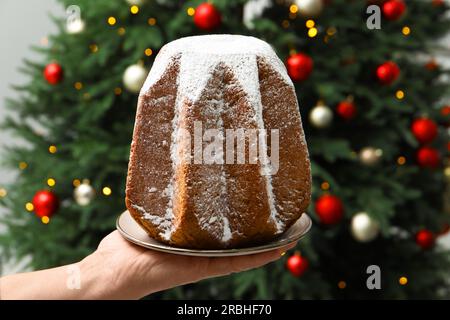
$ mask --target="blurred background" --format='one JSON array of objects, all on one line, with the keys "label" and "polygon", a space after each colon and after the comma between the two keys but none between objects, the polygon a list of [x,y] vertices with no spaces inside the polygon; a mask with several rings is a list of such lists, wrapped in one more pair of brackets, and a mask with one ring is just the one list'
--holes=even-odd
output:
[{"label": "blurred background", "polygon": [[[404,1],[408,7],[404,16],[398,19],[382,18],[382,29],[389,29],[385,36],[373,36],[367,30],[364,30],[366,15],[364,10],[368,5],[375,3],[382,8],[386,1],[360,1],[363,5],[357,4],[358,1],[350,1],[353,4],[343,7],[344,1],[298,0],[290,3],[289,1],[250,1],[250,4],[246,4],[245,1],[211,1],[222,14],[222,25],[215,30],[219,33],[231,32],[231,33],[253,34],[263,39],[267,35],[267,40],[276,39],[278,35],[279,40],[271,42],[276,48],[281,58],[285,59],[289,69],[289,57],[293,57],[296,53],[307,52],[314,59],[314,68],[318,68],[319,70],[314,69],[313,76],[304,82],[304,79],[295,79],[295,72],[293,71],[290,74],[296,84],[304,124],[305,123],[308,143],[309,137],[333,137],[332,129],[326,129],[330,131],[319,131],[327,119],[319,117],[311,121],[311,109],[324,104],[334,110],[339,101],[350,101],[347,96],[352,96],[351,99],[353,101],[353,97],[358,105],[358,94],[349,90],[352,86],[351,82],[346,89],[336,89],[339,94],[327,92],[328,89],[323,89],[325,86],[314,85],[312,83],[318,83],[329,75],[335,73],[339,67],[332,63],[321,62],[320,57],[313,56],[324,49],[312,42],[316,35],[313,35],[312,29],[319,33],[318,38],[323,34],[332,37],[330,26],[340,30],[339,26],[342,25],[342,29],[347,28],[347,31],[337,33],[339,38],[345,38],[332,49],[339,53],[353,51],[349,49],[355,36],[359,32],[367,37],[367,51],[380,51],[380,59],[376,63],[374,58],[363,58],[361,64],[366,64],[371,59],[374,70],[377,63],[398,59],[400,62],[403,59],[402,54],[411,49],[405,44],[403,49],[400,48],[403,45],[391,34],[394,32],[401,33],[397,30],[401,30],[405,36],[405,25],[412,29],[411,38],[414,39],[416,27],[414,23],[417,22],[417,33],[416,45],[412,51],[415,50],[419,60],[427,63],[432,60],[443,72],[434,78],[448,79],[448,74],[442,70],[450,69],[450,29],[447,35],[442,30],[439,35],[429,36],[433,43],[431,46],[422,41],[427,37],[426,34],[435,23],[431,15],[428,18],[424,17],[431,11],[420,12],[421,5],[412,4],[410,1]],[[48,37],[51,34],[65,33],[61,26],[64,26],[67,8],[72,4],[70,1],[62,1],[62,3],[55,0],[41,0],[32,2],[23,0],[3,0],[0,2],[0,43],[4,44],[0,53],[0,120],[5,120],[8,115],[20,121],[21,114],[13,112],[18,110],[6,110],[5,98],[10,98],[19,102],[24,93],[13,89],[11,85],[25,85],[30,81],[30,76],[37,80],[37,74],[29,71],[24,73],[18,70],[24,67],[23,60],[36,61],[43,66],[64,54],[58,48],[59,52],[52,56],[52,53],[45,53],[47,57],[41,53],[29,49],[33,45],[44,49],[51,49],[52,39]],[[308,264],[309,268],[318,270],[315,274],[310,271],[303,275],[305,264],[299,266],[294,264],[299,261],[292,261],[291,267],[287,261],[277,267],[278,274],[284,273],[280,286],[284,286],[284,290],[267,289],[267,284],[262,283],[269,280],[268,271],[255,271],[254,273],[246,273],[245,278],[235,278],[226,285],[217,282],[208,282],[203,285],[208,288],[207,296],[219,297],[221,295],[216,291],[225,290],[223,297],[268,297],[269,298],[278,298],[306,297],[306,298],[358,298],[358,292],[365,292],[364,289],[359,288],[353,291],[348,286],[351,283],[350,275],[348,280],[336,275],[335,272],[329,272],[325,269],[321,269],[333,255],[333,259],[347,259],[345,257],[340,257],[336,250],[342,250],[345,246],[333,247],[331,243],[335,237],[345,238],[342,243],[348,243],[350,240],[344,236],[339,235],[341,231],[331,230],[330,228],[321,229],[322,217],[317,213],[317,205],[315,209],[312,206],[309,214],[315,216],[313,211],[316,210],[316,225],[315,232],[319,233],[322,238],[320,240],[314,234],[307,240],[304,248],[299,248],[302,254],[305,252],[310,260]],[[132,30],[133,26],[140,26],[137,18],[134,21],[125,15],[132,16],[147,15],[143,18],[144,24],[151,24],[148,17],[155,17],[162,30],[167,26],[167,34],[164,34],[162,43],[171,39],[192,34],[212,33],[201,26],[201,21],[194,26],[191,22],[198,7],[203,1],[125,1],[125,0],[99,1],[98,5],[89,5],[88,1],[73,1],[73,3],[81,7],[81,18],[89,20],[86,25],[89,31],[90,25],[93,25],[96,20],[94,17],[98,17],[98,24],[106,28],[113,25],[109,19],[113,16],[118,22],[114,27],[119,27],[121,21],[126,29],[125,37],[130,34],[128,27]],[[40,259],[38,263],[33,262],[33,248],[32,244],[19,249],[19,253],[16,258],[14,251],[18,249],[13,240],[8,242],[5,237],[1,243],[4,251],[8,247],[9,242],[11,245],[8,259],[0,260],[2,269],[0,274],[11,274],[22,270],[29,270],[37,266],[46,266],[46,259],[43,256],[44,251],[39,252]],[[93,248],[93,242],[96,242],[98,238],[113,227],[111,224],[108,227],[99,227],[98,230],[83,229],[81,233],[91,233],[92,239],[84,241],[80,246],[83,246],[83,250],[62,255],[63,257],[51,256],[49,253],[48,266],[58,262],[71,261],[71,257],[76,258]],[[0,129],[0,154],[3,159],[7,146],[24,146],[26,150],[31,143],[19,135],[4,129]],[[11,189],[22,170],[13,170],[6,165],[0,165],[0,187],[10,195],[16,192]],[[390,291],[385,298],[435,297],[433,295],[418,296],[417,293],[422,285],[432,292],[435,284],[418,284],[418,287],[409,292],[403,290],[400,285]],[[383,250],[379,248],[389,246],[390,241],[400,246],[398,250],[406,250],[397,240],[392,240],[387,231],[382,231],[378,237],[379,231],[376,229],[377,239],[373,240],[374,251],[378,250],[383,257]],[[121,202],[120,196],[113,193],[123,185],[120,183],[114,184],[111,179],[109,182],[98,182],[98,185],[93,184],[97,192],[97,196],[107,195],[108,189],[112,184],[113,196],[117,196],[117,203]],[[328,194],[329,186],[323,184],[331,181],[324,179],[325,175],[318,174],[314,176],[315,179],[315,204],[319,201],[322,192]],[[169,293],[160,297],[205,297],[204,295],[196,294],[199,288],[190,286]],[[359,190],[356,184],[346,190],[338,187],[330,190],[350,202],[359,202],[353,199]],[[397,272],[393,272],[392,279],[395,281],[404,282],[403,278],[418,276],[420,267],[410,272],[407,277],[397,270],[402,269],[394,263],[388,267]],[[450,233],[436,238],[439,253],[447,252],[444,254],[448,257],[448,250],[450,248]],[[153,59],[159,48],[158,45],[148,47],[153,50],[145,51],[142,61],[149,70]],[[317,151],[311,152],[318,165],[330,168],[341,165],[338,155],[330,157],[339,159],[330,161],[330,164],[323,165],[321,155],[317,155]],[[419,253],[412,249],[401,261],[409,261],[408,259],[417,259],[413,261],[420,261],[422,259],[432,260],[433,259],[427,251],[424,257],[418,258]],[[45,135],[47,130],[45,123],[31,119],[29,123],[35,132],[40,132]],[[346,210],[344,219],[350,226],[352,219],[356,213],[363,210],[358,205],[348,205],[356,210]],[[0,206],[0,218],[11,220],[12,216],[7,214],[16,211],[12,205]],[[427,3],[430,6],[437,7],[437,10],[445,11],[447,1],[424,0],[418,3]],[[404,124],[409,129],[410,123],[414,117],[424,115],[423,110],[417,110],[414,113],[398,115],[409,119]],[[130,111],[130,119],[134,116],[135,94],[124,95],[130,105],[125,106],[134,110]],[[367,143],[376,147],[383,148],[381,141],[390,139],[390,137],[378,137]],[[242,12],[245,22],[231,16],[233,10],[240,10],[245,5],[246,7]],[[397,220],[391,214],[389,227],[402,225],[404,217]],[[293,276],[296,277],[296,272],[301,274],[299,283],[290,287],[285,283],[289,282]],[[448,98],[445,98],[445,94],[436,102],[436,110],[445,104],[450,104]],[[302,15],[302,6],[305,5],[305,11],[317,11],[317,2],[322,2],[321,9],[310,16],[308,14]],[[83,214],[86,214],[88,220],[91,214],[106,209],[99,205],[91,210],[93,212],[85,213],[90,210],[84,209]],[[161,12],[161,19],[159,19],[159,12],[154,11],[149,14],[145,10],[154,10],[164,8],[164,3],[172,2],[167,6],[167,12]],[[349,132],[354,132],[354,130],[364,131],[361,126],[363,126],[372,119],[363,119],[359,126],[350,129]],[[314,285],[318,285],[313,294],[309,295],[298,292],[301,290],[306,290]],[[398,95],[397,89],[403,85],[401,81],[415,80],[406,76],[399,80],[394,91]],[[436,208],[437,211],[443,211],[443,206],[435,200],[430,200],[434,204],[430,206]],[[67,239],[67,247],[70,248],[80,244],[74,239]],[[5,233],[8,230],[7,224],[0,221],[0,233]],[[36,231],[30,232],[31,239],[33,235],[45,231],[39,229],[41,226],[32,225]],[[57,38],[53,39],[55,42],[58,42],[69,52],[70,46]],[[443,186],[440,189],[443,192],[436,198],[443,198],[443,202],[448,201],[448,194],[445,195]],[[442,22],[441,29],[448,25],[444,23],[444,17],[450,17],[448,11],[443,17],[439,17],[439,23]],[[45,238],[39,238],[38,241],[57,241],[58,235],[53,240],[50,234]],[[388,123],[376,124],[376,129],[379,130],[390,127]],[[261,18],[253,27],[248,27],[252,17]],[[389,52],[389,44],[397,43],[398,51]],[[400,63],[400,68],[409,68],[408,63],[412,62],[404,60]],[[347,268],[344,260],[336,264],[337,268]],[[214,23],[214,17],[206,17],[203,23]],[[350,293],[347,295],[340,295],[337,290],[347,289]],[[76,229],[80,225],[78,220],[75,224],[73,218],[69,218],[67,223],[74,223]],[[370,247],[358,247],[356,252],[366,252]],[[92,70],[100,74],[97,79],[101,79],[101,69],[108,65],[108,63],[101,66],[99,70]],[[377,216],[376,212],[369,217],[383,221],[384,218]],[[368,104],[370,99],[365,99],[364,93],[361,93],[361,101]],[[121,83],[123,69],[115,77]],[[383,153],[389,157],[389,141]],[[91,10],[88,16],[84,16],[84,6]],[[383,295],[363,295],[370,298],[381,298]],[[66,192],[67,198],[70,198],[73,186],[66,188],[71,190]],[[52,250],[65,250],[61,248],[54,247],[53,249],[50,247],[45,252],[51,252]],[[83,85],[95,81],[93,77],[90,80],[82,81]],[[415,230],[426,223],[426,220],[421,220]],[[124,85],[121,84],[115,88],[126,91]],[[286,40],[281,35],[288,34],[293,37]],[[112,213],[111,221],[114,220],[114,215],[120,212],[120,209]],[[338,123],[334,130],[342,129],[342,124]],[[415,76],[421,74],[411,70],[410,74]],[[371,82],[368,77],[363,77],[366,84]],[[79,179],[82,184],[83,178],[92,178],[92,177],[80,176]],[[50,16],[55,16],[59,22],[55,23]],[[77,72],[68,71],[68,78]],[[236,284],[243,281],[247,286],[240,286]],[[137,6],[138,12],[134,13],[132,7]],[[420,52],[420,45],[423,43],[424,52]],[[373,90],[379,90],[385,95],[384,89],[376,88]],[[362,147],[361,142],[351,145]],[[426,117],[434,115],[432,112],[426,113]],[[116,206],[110,203],[107,210]],[[271,22],[278,26],[278,29],[268,23]],[[109,58],[110,62],[121,57]],[[314,248],[314,241],[321,244]],[[77,38],[80,44],[83,34]],[[324,60],[332,61],[324,54]],[[442,174],[445,162],[439,170]],[[19,241],[31,241],[25,237]],[[96,48],[89,47],[92,54]],[[75,41],[70,44],[75,46],[79,44]],[[48,90],[40,88],[38,84],[36,90]],[[340,116],[335,114],[334,122]],[[400,158],[395,157],[394,162],[398,162]],[[427,210],[428,206],[421,206],[422,209]],[[440,297],[448,297],[447,292]],[[326,69],[333,65],[334,70]],[[67,68],[76,68],[76,64]],[[404,153],[404,147],[398,147]],[[98,36],[96,41],[103,41]],[[325,75],[321,77],[318,73],[321,72]],[[448,137],[443,137],[443,141],[448,140]],[[334,254],[329,254],[328,251],[334,251]],[[327,256],[321,261],[321,256]],[[440,129],[441,134],[446,130]],[[132,137],[125,137],[124,141]],[[58,219],[58,215],[51,219]],[[28,196],[28,200],[31,201],[31,196]],[[360,52],[355,48],[356,54]],[[311,144],[317,146],[312,140]],[[375,258],[374,263],[379,263]],[[135,47],[143,47],[137,44]],[[89,170],[81,170],[89,173]],[[328,206],[336,205],[328,203]],[[415,14],[424,16],[413,16]],[[344,228],[348,234],[349,230]],[[77,211],[68,205],[75,212]],[[106,39],[109,35],[104,35]],[[297,60],[292,60],[295,64]],[[11,237],[11,233],[6,236]],[[410,263],[415,266],[415,262]],[[138,38],[133,39],[137,42]],[[371,139],[370,135],[366,138]],[[422,90],[424,86],[419,87]],[[58,92],[64,94],[64,91]]]}]

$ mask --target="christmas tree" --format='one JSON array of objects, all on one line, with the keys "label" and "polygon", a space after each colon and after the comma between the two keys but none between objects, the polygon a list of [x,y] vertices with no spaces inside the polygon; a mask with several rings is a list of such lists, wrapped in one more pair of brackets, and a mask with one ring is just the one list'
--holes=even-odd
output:
[{"label": "christmas tree", "polygon": [[[444,107],[448,93],[448,73],[431,57],[439,47],[436,41],[450,29],[449,6],[438,0],[410,1],[397,0],[377,1],[318,0],[274,1],[214,0],[207,3],[200,1],[150,0],[106,1],[62,0],[69,16],[55,19],[60,32],[49,37],[49,48],[33,48],[43,54],[40,62],[25,61],[23,71],[31,76],[28,84],[15,88],[22,93],[19,99],[6,101],[18,116],[4,119],[3,126],[28,142],[27,146],[12,147],[2,153],[3,162],[21,171],[14,183],[1,189],[1,203],[8,211],[1,221],[7,228],[0,238],[3,257],[21,258],[31,254],[30,267],[37,269],[75,262],[93,251],[101,239],[114,228],[117,216],[125,209],[124,200],[125,182],[138,92],[157,53],[165,43],[185,36],[216,33],[253,35],[270,43],[285,62],[289,75],[295,83],[312,165],[313,179],[313,202],[308,211],[315,224],[307,237],[298,244],[298,252],[264,268],[173,289],[153,296],[159,298],[427,298],[450,297],[446,284],[449,274],[449,253],[434,242],[446,230],[450,217],[444,210],[445,164],[448,148],[445,126],[449,124],[450,107]],[[368,289],[370,270],[379,267],[381,289]]]}]

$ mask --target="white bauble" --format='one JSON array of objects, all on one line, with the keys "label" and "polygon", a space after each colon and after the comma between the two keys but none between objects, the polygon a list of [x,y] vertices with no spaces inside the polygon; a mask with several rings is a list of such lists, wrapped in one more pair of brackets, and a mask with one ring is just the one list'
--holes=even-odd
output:
[{"label": "white bauble", "polygon": [[85,28],[85,22],[81,19],[76,19],[72,21],[71,21],[66,24],[66,29],[67,33],[72,34],[76,34],[82,32]]},{"label": "white bauble", "polygon": [[294,3],[296,4],[301,15],[305,17],[314,17],[318,16],[321,12],[323,8],[323,0],[295,0]]},{"label": "white bauble", "polygon": [[359,157],[361,162],[366,165],[373,165],[377,164],[380,160],[382,156],[383,153],[381,149],[377,149],[372,147],[366,147],[362,149],[361,149],[359,153]]},{"label": "white bauble", "polygon": [[254,27],[253,22],[253,20],[260,17],[265,9],[271,6],[271,1],[269,0],[250,0],[244,5],[243,12],[243,21],[246,26],[251,29]]},{"label": "white bauble", "polygon": [[146,79],[148,72],[148,70],[144,67],[143,66],[138,64],[134,64],[127,67],[123,75],[123,83],[126,89],[131,92],[135,93],[139,92]]},{"label": "white bauble", "polygon": [[147,1],[145,0],[126,0],[126,2],[130,5],[135,5],[139,6],[145,3]]},{"label": "white bauble", "polygon": [[333,113],[331,109],[329,107],[322,104],[318,104],[311,110],[309,115],[309,119],[312,125],[318,128],[324,128],[330,125],[333,119]]},{"label": "white bauble", "polygon": [[351,231],[352,235],[357,241],[362,242],[367,242],[371,241],[377,237],[380,231],[379,225],[377,221],[373,220],[366,212],[360,212],[353,216],[351,223]]},{"label": "white bauble", "polygon": [[77,186],[74,190],[74,196],[75,200],[80,206],[84,206],[88,205],[92,201],[95,196],[95,192],[93,188],[89,183],[85,182],[84,182]]}]

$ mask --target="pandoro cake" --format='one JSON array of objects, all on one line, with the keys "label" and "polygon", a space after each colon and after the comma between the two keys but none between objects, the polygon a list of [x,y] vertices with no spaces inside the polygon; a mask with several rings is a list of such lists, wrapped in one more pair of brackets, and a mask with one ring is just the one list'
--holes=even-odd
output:
[{"label": "pandoro cake", "polygon": [[235,35],[208,35],[183,38],[166,44],[160,51],[140,92],[129,162],[126,190],[126,206],[133,217],[153,239],[179,247],[206,249],[235,248],[266,243],[286,230],[300,217],[309,204],[311,195],[311,182],[310,165],[295,90],[283,64],[268,43],[255,38]]}]

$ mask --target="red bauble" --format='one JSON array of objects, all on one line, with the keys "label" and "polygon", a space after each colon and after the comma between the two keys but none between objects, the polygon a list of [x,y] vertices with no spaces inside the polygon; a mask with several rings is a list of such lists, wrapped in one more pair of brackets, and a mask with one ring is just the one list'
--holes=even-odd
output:
[{"label": "red bauble", "polygon": [[438,150],[435,149],[431,147],[430,147],[425,146],[420,148],[417,152],[416,156],[417,162],[421,167],[425,167],[434,168],[438,167],[440,163],[440,156]]},{"label": "red bauble", "polygon": [[298,254],[294,254],[294,255],[288,258],[286,265],[287,269],[291,272],[291,274],[297,277],[299,277],[305,273],[309,266],[309,264],[308,260],[304,257]]},{"label": "red bauble", "polygon": [[336,111],[339,116],[346,120],[349,120],[353,118],[356,114],[357,110],[355,105],[353,101],[347,100],[340,102],[337,107]]},{"label": "red bauble", "polygon": [[450,114],[450,106],[445,106],[441,108],[441,114],[444,116],[449,116]]},{"label": "red bauble", "polygon": [[297,53],[289,56],[286,62],[287,70],[289,75],[293,81],[303,81],[307,79],[310,75],[313,69],[313,61],[311,57],[303,53]]},{"label": "red bauble", "polygon": [[398,77],[400,74],[400,70],[397,64],[392,61],[388,61],[378,66],[376,71],[376,75],[380,83],[388,85],[393,83]]},{"label": "red bauble", "polygon": [[61,66],[57,63],[51,63],[47,65],[46,66],[43,73],[45,78],[49,84],[55,85],[61,82],[63,78],[63,70]]},{"label": "red bauble", "polygon": [[202,3],[196,8],[195,13],[193,18],[195,24],[198,28],[206,31],[210,31],[218,27],[221,23],[221,17],[220,13],[213,4],[207,3]]},{"label": "red bauble", "polygon": [[438,128],[435,122],[427,118],[419,118],[415,120],[414,120],[411,126],[411,130],[416,139],[421,143],[425,144],[431,142],[437,136],[438,132]]},{"label": "red bauble", "polygon": [[428,249],[434,246],[435,240],[435,235],[430,231],[426,229],[422,229],[416,233],[415,238],[416,243],[423,249]]},{"label": "red bauble", "polygon": [[327,194],[320,197],[316,200],[315,207],[315,211],[319,218],[321,222],[326,225],[330,225],[338,223],[342,219],[344,211],[342,201],[336,196]]},{"label": "red bauble", "polygon": [[38,217],[42,217],[46,216],[49,217],[53,215],[57,210],[59,206],[59,201],[57,196],[53,192],[45,190],[40,191],[36,192],[32,200],[33,205],[34,207],[34,211]]},{"label": "red bauble", "polygon": [[406,9],[406,5],[403,0],[387,0],[383,5],[382,9],[384,17],[389,20],[398,20],[404,13]]}]

